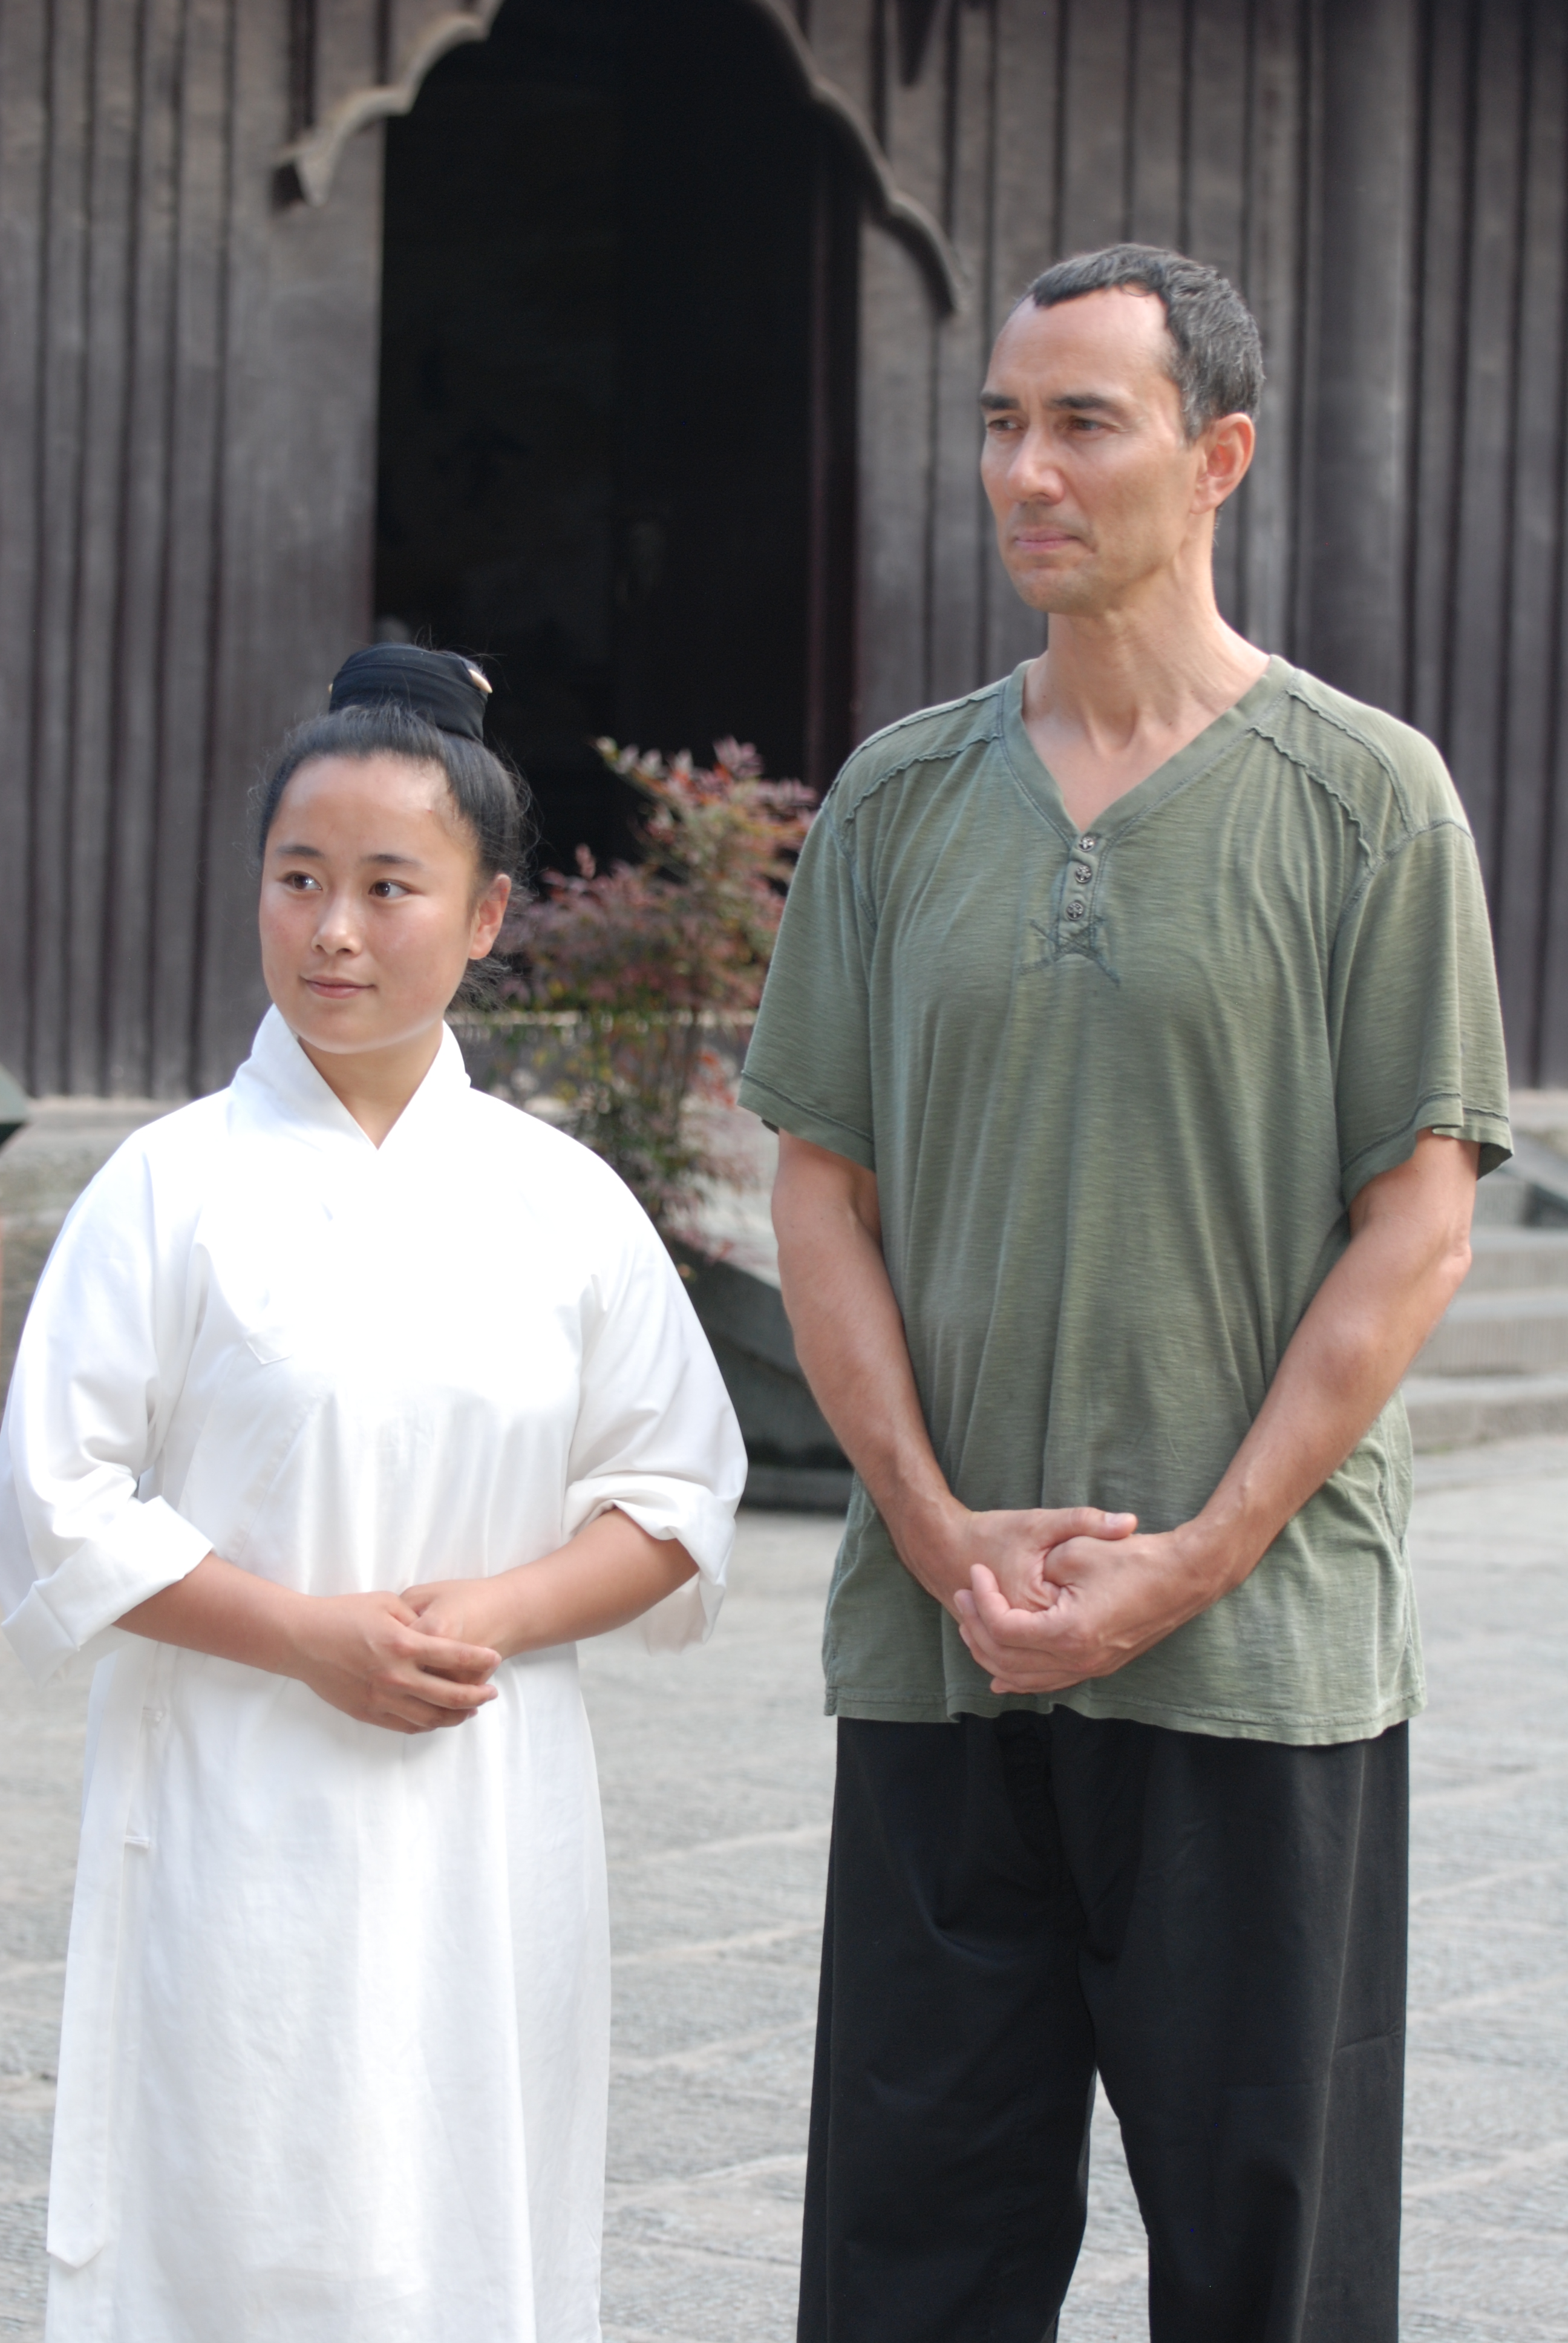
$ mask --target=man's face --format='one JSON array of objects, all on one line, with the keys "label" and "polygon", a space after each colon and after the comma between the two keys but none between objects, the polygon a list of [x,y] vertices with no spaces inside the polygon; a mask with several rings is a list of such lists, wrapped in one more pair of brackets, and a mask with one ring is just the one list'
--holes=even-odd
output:
[{"label": "man's face", "polygon": [[1042,308],[1027,300],[1009,319],[997,340],[981,400],[987,427],[981,477],[996,518],[1000,554],[1017,591],[1032,608],[1090,616],[1122,606],[1144,580],[1169,568],[1194,532],[1204,529],[1207,500],[1198,491],[1206,469],[1206,434],[1190,444],[1183,433],[1179,393],[1166,370],[1170,347],[1163,304],[1153,295],[1116,288]]}]

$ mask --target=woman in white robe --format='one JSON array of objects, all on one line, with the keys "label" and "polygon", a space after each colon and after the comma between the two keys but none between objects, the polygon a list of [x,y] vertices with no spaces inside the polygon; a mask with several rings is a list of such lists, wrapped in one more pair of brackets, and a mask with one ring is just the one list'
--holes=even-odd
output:
[{"label": "woman in white robe", "polygon": [[596,1157],[543,1123],[472,1090],[442,1014],[467,961],[490,949],[507,898],[505,822],[460,731],[439,727],[446,687],[407,651],[342,690],[271,794],[263,876],[263,958],[274,1005],[231,1089],[152,1123],[125,1144],[77,1202],[45,1271],[22,1340],[0,1445],[0,1602],[6,1636],[36,1679],[95,1658],[79,1873],[69,1949],[49,2218],[51,2343],[595,2343],[608,2068],[608,1954],[598,1791],[572,1639],[642,1614],[652,1644],[703,1635],[719,1604],[745,1462],[722,1383],[666,1252],[629,1193]]}]

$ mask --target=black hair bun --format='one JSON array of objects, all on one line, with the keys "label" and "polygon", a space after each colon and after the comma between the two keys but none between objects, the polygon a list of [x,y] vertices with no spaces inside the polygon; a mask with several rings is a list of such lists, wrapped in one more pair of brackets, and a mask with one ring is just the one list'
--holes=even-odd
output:
[{"label": "black hair bun", "polygon": [[382,643],[354,652],[344,663],[330,685],[329,708],[334,715],[352,706],[371,706],[391,701],[402,703],[443,732],[483,741],[485,705],[491,688],[477,669],[460,654],[411,644]]}]

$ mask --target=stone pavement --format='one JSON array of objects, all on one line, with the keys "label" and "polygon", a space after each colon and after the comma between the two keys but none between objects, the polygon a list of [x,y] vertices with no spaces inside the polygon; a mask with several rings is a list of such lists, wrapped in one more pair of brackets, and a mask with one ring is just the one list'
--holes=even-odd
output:
[{"label": "stone pavement", "polygon": [[[659,1663],[614,1640],[585,1654],[585,1678],[599,1749],[611,1864],[617,2001],[605,2290],[606,2343],[785,2343],[790,2338],[818,1937],[831,1776],[831,1729],[820,1716],[817,1655],[821,1600],[837,1534],[832,1523],[752,1513],[743,1517],[734,1594],[713,1646]],[[1422,1460],[1415,1537],[1433,1704],[1415,1731],[1414,1885],[1404,2343],[1562,2343],[1568,2335],[1568,1442],[1539,1442]],[[6,1655],[0,1677],[0,2335],[41,2337],[41,2234],[54,2048],[67,1914],[84,1695],[75,1686],[36,1696]],[[1108,2108],[1097,2119],[1090,2236],[1062,2325],[1063,2343],[1134,2343],[1145,2335],[1141,2234]]]}]

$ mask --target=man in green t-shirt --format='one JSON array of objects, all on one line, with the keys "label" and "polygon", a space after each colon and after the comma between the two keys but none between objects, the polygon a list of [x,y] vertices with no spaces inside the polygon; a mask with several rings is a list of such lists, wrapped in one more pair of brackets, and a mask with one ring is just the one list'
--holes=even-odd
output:
[{"label": "man in green t-shirt", "polygon": [[1475,1178],[1508,1153],[1506,1078],[1485,909],[1469,827],[1439,756],[1422,737],[1246,643],[1220,618],[1211,577],[1215,516],[1249,466],[1261,368],[1254,321],[1225,280],[1177,255],[1121,246],[1047,271],[1002,328],[984,389],[983,477],[1013,584],[1050,621],[1050,649],[1005,681],[889,728],[851,756],[812,829],[791,891],[740,1094],[781,1133],[775,1204],[782,1282],[802,1364],[858,1474],[828,1609],[824,1655],[839,1755],[808,2183],[800,2343],[1038,2343],[1052,2335],[1083,2231],[1088,2128],[1098,2070],[1116,2109],[1148,2234],[1153,2343],[1396,2343],[1410,1718],[1424,1692],[1407,1550],[1411,1452],[1397,1384],[1464,1275]]}]

